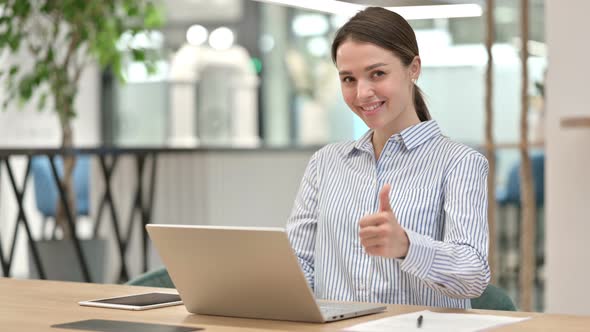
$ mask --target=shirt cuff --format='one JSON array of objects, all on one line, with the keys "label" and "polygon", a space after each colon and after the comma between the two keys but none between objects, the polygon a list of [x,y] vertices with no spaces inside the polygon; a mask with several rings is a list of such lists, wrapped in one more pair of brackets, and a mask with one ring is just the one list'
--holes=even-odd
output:
[{"label": "shirt cuff", "polygon": [[435,258],[436,252],[432,239],[426,236],[406,229],[405,230],[409,240],[409,248],[406,257],[402,261],[400,258],[400,268],[404,271],[416,276],[421,279],[425,279],[429,273]]}]

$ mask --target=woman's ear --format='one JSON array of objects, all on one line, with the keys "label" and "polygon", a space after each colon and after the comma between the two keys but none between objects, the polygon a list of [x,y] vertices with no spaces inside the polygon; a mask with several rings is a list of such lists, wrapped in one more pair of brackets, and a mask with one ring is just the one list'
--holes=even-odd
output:
[{"label": "woman's ear", "polygon": [[421,60],[419,56],[418,55],[413,58],[413,59],[409,66],[409,72],[411,81],[412,80],[417,80],[420,75],[421,71]]}]

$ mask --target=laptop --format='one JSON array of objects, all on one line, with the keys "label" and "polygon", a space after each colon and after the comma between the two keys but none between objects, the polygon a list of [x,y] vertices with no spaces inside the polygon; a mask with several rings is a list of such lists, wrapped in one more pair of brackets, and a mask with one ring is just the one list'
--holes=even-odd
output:
[{"label": "laptop", "polygon": [[278,228],[228,227],[181,225],[159,225],[149,224],[146,228],[187,310],[197,314],[323,323],[333,321],[381,312],[386,309],[385,305],[369,303],[316,301],[291,247],[285,230]]}]

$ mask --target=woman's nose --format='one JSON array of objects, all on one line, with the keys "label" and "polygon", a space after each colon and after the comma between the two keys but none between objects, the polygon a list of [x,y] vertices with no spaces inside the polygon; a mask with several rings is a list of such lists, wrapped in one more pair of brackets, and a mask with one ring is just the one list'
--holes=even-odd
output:
[{"label": "woman's nose", "polygon": [[373,96],[375,94],[373,85],[369,82],[363,81],[359,81],[357,85],[357,98],[363,100],[361,99],[366,99]]}]

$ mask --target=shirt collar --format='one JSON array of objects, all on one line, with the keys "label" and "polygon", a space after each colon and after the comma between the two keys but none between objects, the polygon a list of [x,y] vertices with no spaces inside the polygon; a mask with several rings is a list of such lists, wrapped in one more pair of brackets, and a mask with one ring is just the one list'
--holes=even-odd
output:
[{"label": "shirt collar", "polygon": [[432,138],[441,135],[441,131],[438,125],[435,120],[430,120],[428,121],[421,122],[413,126],[407,128],[400,132],[401,137],[403,142],[408,150],[412,150],[425,143]]},{"label": "shirt collar", "polygon": [[372,151],[373,147],[372,146],[372,142],[371,142],[373,131],[374,130],[370,129],[357,140],[351,147],[350,152],[357,150]]},{"label": "shirt collar", "polygon": [[[428,120],[409,127],[396,134],[392,135],[389,140],[401,141],[405,146],[408,151],[413,149],[423,144],[432,138],[441,134],[441,130],[435,120]],[[373,149],[371,141],[373,133],[373,129],[370,129],[353,144],[348,152],[356,150],[372,151]]]}]

